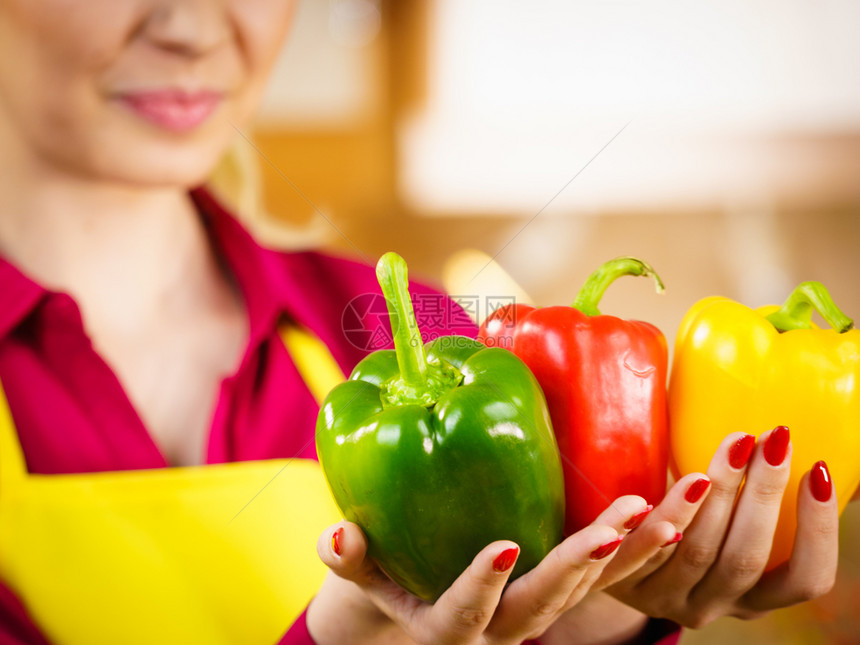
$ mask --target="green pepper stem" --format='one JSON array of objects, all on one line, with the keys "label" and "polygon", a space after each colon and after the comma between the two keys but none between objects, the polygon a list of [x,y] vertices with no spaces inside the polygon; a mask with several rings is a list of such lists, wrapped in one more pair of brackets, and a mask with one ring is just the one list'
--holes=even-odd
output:
[{"label": "green pepper stem", "polygon": [[853,320],[849,318],[837,307],[827,289],[820,282],[808,281],[802,283],[796,287],[779,310],[767,316],[767,320],[780,332],[802,329],[811,329],[811,320],[813,312],[817,311],[830,326],[839,333],[843,333],[853,328]]},{"label": "green pepper stem", "polygon": [[610,284],[620,277],[628,275],[651,277],[655,280],[657,293],[662,293],[665,289],[661,279],[654,269],[644,261],[630,257],[619,257],[603,264],[589,276],[576,298],[572,306],[588,316],[600,315],[598,304]]},{"label": "green pepper stem", "polygon": [[398,365],[403,383],[410,388],[418,390],[427,387],[427,361],[424,346],[415,316],[408,288],[408,276],[406,263],[402,257],[392,251],[381,256],[376,268],[377,277],[386,301],[391,320],[391,326]]}]

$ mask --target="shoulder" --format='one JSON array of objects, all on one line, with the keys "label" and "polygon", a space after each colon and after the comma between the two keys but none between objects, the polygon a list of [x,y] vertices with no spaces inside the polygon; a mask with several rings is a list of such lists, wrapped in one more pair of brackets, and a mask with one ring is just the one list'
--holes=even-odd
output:
[{"label": "shoulder", "polygon": [[[387,308],[376,278],[375,267],[365,261],[320,251],[276,252],[288,282],[300,301],[299,305],[313,322],[311,326],[330,347],[344,367],[349,369],[369,352],[392,346]],[[448,297],[439,286],[420,278],[409,283],[417,321],[426,341],[445,334],[459,334],[475,337],[478,328],[460,305]],[[343,360],[336,354],[339,349]]]},{"label": "shoulder", "polygon": [[[260,280],[285,314],[320,337],[329,348],[343,370],[348,371],[369,352],[391,346],[390,322],[387,315],[387,308],[375,275],[375,258],[353,258],[318,250],[282,251],[260,243],[206,188],[192,190],[191,197],[223,246],[232,248],[234,258],[244,254],[251,257],[247,272]],[[448,334],[477,335],[477,327],[460,305],[445,295],[440,287],[420,278],[409,281],[417,321],[425,340]]]},{"label": "shoulder", "polygon": [[[291,252],[278,252],[288,274],[295,278],[299,278],[315,282],[323,282],[337,289],[355,294],[359,292],[369,291],[375,293],[381,293],[376,277],[375,266],[371,265],[369,260],[356,259],[331,253],[314,250]],[[445,296],[442,287],[420,276],[416,279],[410,277],[410,292],[414,295],[420,294]]]}]

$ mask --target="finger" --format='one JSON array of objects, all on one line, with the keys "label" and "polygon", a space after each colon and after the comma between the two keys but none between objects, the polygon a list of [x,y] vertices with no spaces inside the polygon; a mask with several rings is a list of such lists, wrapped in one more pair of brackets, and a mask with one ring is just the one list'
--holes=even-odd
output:
[{"label": "finger", "polygon": [[594,520],[593,525],[605,525],[613,527],[619,534],[628,532],[641,525],[653,509],[642,497],[635,495],[626,495],[615,500]]},{"label": "finger", "polygon": [[673,547],[670,559],[648,579],[648,584],[669,585],[678,590],[678,597],[688,594],[704,577],[716,561],[725,535],[730,523],[738,491],[746,472],[749,451],[755,440],[751,436],[733,432],[725,438],[716,451],[707,469],[707,479],[710,484],[701,480],[694,481],[683,494],[689,503],[694,503],[707,494],[698,511],[684,532],[683,540]]},{"label": "finger", "polygon": [[499,541],[491,544],[479,553],[468,568],[463,572],[430,609],[420,630],[425,634],[432,635],[434,643],[461,642],[470,642],[482,633],[492,618],[503,591],[519,555],[519,547],[511,541]]},{"label": "finger", "polygon": [[651,523],[636,530],[635,534],[626,537],[617,555],[607,565],[601,573],[599,579],[592,584],[592,590],[602,590],[622,581],[629,585],[634,585],[644,578],[668,556],[662,553],[669,546],[680,541],[682,534],[669,522],[659,521]]},{"label": "finger", "polygon": [[781,502],[790,474],[791,447],[788,427],[781,426],[762,435],[757,450],[747,470],[747,477],[737,502],[729,533],[725,540],[715,565],[702,582],[694,591],[692,600],[722,598],[733,601],[754,586],[761,576],[767,564],[779,515]]},{"label": "finger", "polygon": [[799,485],[797,506],[798,524],[791,558],[789,562],[766,574],[762,580],[741,599],[741,606],[756,612],[765,611],[794,604],[822,596],[831,589],[835,581],[838,559],[838,507],[826,463],[818,462],[809,473],[805,474]]},{"label": "finger", "polygon": [[622,536],[611,526],[593,524],[570,536],[550,552],[535,568],[518,579],[509,586],[489,627],[489,632],[498,637],[509,639],[515,637],[527,638],[542,632],[556,616],[588,591],[579,587],[587,571],[592,568],[602,569],[620,543]]},{"label": "finger", "polygon": [[[619,550],[618,554],[611,559],[600,572],[599,580],[592,580],[591,589],[601,589],[618,579],[619,575],[606,575],[610,571],[622,572],[615,564],[624,553],[624,561],[630,563],[630,571],[635,569],[634,560],[640,565],[654,554],[650,551],[646,554],[641,553],[641,547],[646,544],[651,544],[655,539],[659,539],[659,534],[670,531],[674,535],[674,529],[666,529],[663,522],[652,522],[643,527],[654,508],[639,496],[630,495],[619,498],[596,519],[594,523],[612,526],[620,535],[624,535],[625,539]],[[632,550],[628,548],[628,542],[633,536],[627,537],[632,531],[638,531],[633,543],[637,546]],[[656,550],[662,542],[653,545]]]},{"label": "finger", "polygon": [[[707,477],[699,473],[692,473],[678,480],[670,489],[659,505],[650,513],[641,526],[628,536],[618,554],[606,568],[599,583],[600,588],[611,585],[624,578],[626,584],[635,583],[645,578],[660,567],[673,553],[672,545],[677,544],[703,502],[707,491],[700,495],[697,491],[706,486]],[[688,501],[687,496],[691,488],[695,494],[693,502]]]},{"label": "finger", "polygon": [[390,618],[406,629],[414,622],[415,612],[427,605],[395,583],[382,572],[373,560],[367,556],[367,540],[360,528],[354,523],[343,521],[325,530],[318,539],[317,550],[322,561],[334,574],[359,586],[376,606]]},{"label": "finger", "polygon": [[[617,499],[606,509],[600,514],[593,524],[598,525],[603,524],[608,525],[615,529],[624,540],[618,547],[618,553],[604,562],[602,567],[590,567],[585,573],[578,587],[585,588],[596,591],[604,588],[610,584],[612,580],[606,576],[607,569],[613,566],[622,550],[626,552],[625,559],[632,564],[633,556],[627,546],[627,535],[635,530],[644,531],[646,536],[653,540],[655,523],[642,528],[638,528],[646,521],[653,509],[652,505],[648,504],[644,498],[634,495],[627,495]],[[574,588],[565,605],[566,609],[573,606],[579,599],[578,589]],[[636,549],[640,564],[649,558],[653,553],[643,554]],[[643,539],[637,539],[635,544],[642,545]],[[665,530],[658,526],[657,531]],[[659,548],[659,542],[654,548]]]}]

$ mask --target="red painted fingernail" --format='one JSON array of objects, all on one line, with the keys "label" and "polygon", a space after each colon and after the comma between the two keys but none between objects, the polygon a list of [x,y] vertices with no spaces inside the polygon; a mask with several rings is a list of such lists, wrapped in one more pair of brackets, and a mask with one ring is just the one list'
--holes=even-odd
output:
[{"label": "red painted fingernail", "polygon": [[741,469],[747,464],[755,446],[755,436],[746,434],[735,442],[729,449],[728,457],[731,467],[735,469]]},{"label": "red painted fingernail", "polygon": [[811,471],[809,481],[812,494],[815,499],[821,502],[825,502],[830,499],[832,492],[832,482],[828,468],[824,461],[818,461],[813,467]]},{"label": "red painted fingernail", "polygon": [[631,531],[641,525],[644,520],[653,509],[653,506],[649,504],[645,509],[635,514],[628,519],[624,524],[624,528]]},{"label": "red painted fingernail", "polygon": [[695,503],[699,501],[709,487],[711,482],[707,479],[701,478],[691,484],[685,494],[685,499],[690,503]]},{"label": "red painted fingernail", "polygon": [[680,542],[684,535],[680,532],[676,532],[675,536],[671,539],[661,546],[662,549],[676,543]]},{"label": "red painted fingernail", "polygon": [[501,573],[506,571],[512,567],[518,557],[519,551],[519,547],[513,547],[503,551],[497,555],[493,562],[493,569],[497,572]]},{"label": "red painted fingernail", "polygon": [[590,553],[590,559],[595,560],[599,560],[605,558],[616,550],[623,540],[624,536],[620,534],[616,539],[612,541],[600,546]]},{"label": "red painted fingernail", "polygon": [[785,426],[778,426],[772,430],[764,444],[763,449],[764,456],[767,462],[773,466],[778,466],[783,463],[787,454],[788,447],[790,440],[790,435],[789,428]]},{"label": "red painted fingernail", "polygon": [[340,527],[333,532],[331,540],[331,546],[332,550],[337,556],[341,556],[342,552],[342,544],[344,532],[344,528]]}]

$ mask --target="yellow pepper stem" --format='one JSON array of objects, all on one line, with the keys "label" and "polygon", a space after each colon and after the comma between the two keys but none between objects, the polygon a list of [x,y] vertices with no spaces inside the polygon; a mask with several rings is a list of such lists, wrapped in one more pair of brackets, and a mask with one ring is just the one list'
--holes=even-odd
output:
[{"label": "yellow pepper stem", "polygon": [[812,315],[816,310],[830,326],[839,333],[843,333],[853,328],[853,320],[849,318],[837,307],[826,288],[820,282],[806,281],[797,286],[779,310],[767,316],[767,320],[780,332],[802,329],[810,329]]}]

